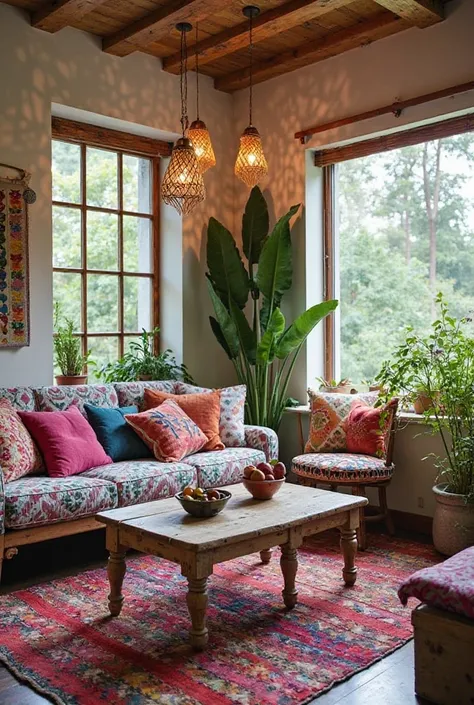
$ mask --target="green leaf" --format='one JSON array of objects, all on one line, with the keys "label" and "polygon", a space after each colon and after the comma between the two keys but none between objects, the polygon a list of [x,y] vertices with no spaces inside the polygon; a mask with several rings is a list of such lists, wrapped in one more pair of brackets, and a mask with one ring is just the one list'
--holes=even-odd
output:
[{"label": "green leaf", "polygon": [[219,221],[211,217],[209,223],[207,235],[207,261],[210,277],[218,294],[226,304],[231,298],[242,310],[247,301],[249,292],[249,278],[232,235]]},{"label": "green leaf", "polygon": [[[269,299],[263,298],[263,302],[260,311],[260,325],[262,333],[266,330],[268,324],[270,313],[270,304]],[[273,306],[275,308],[280,308],[282,296],[278,294],[274,295]]]},{"label": "green leaf", "polygon": [[268,365],[274,360],[276,346],[285,328],[285,319],[279,308],[275,308],[266,330],[257,348],[257,363],[263,365]]},{"label": "green leaf", "polygon": [[331,312],[337,308],[338,300],[331,300],[315,305],[302,314],[289,326],[280,339],[276,349],[276,356],[280,359],[284,359],[294,350],[303,343],[309,334],[319,322]]},{"label": "green leaf", "polygon": [[258,262],[262,248],[268,236],[269,226],[269,217],[267,203],[259,187],[255,186],[251,192],[242,219],[242,232],[243,250],[249,262],[249,266]]},{"label": "green leaf", "polygon": [[232,300],[230,303],[230,313],[235,323],[240,342],[241,348],[244,352],[249,364],[254,365],[256,361],[256,335],[250,326],[244,313]]},{"label": "green leaf", "polygon": [[209,279],[207,280],[209,293],[214,307],[217,322],[221,330],[222,336],[226,343],[227,347],[227,352],[231,360],[237,358],[240,352],[240,344],[237,329],[231,316],[219,297],[214,288],[212,283]]},{"label": "green leaf", "polygon": [[211,316],[209,316],[210,325],[213,332],[217,340],[228,356],[232,361],[233,357],[231,351],[228,345],[224,336],[221,328],[219,324],[215,318]]},{"label": "green leaf", "polygon": [[291,238],[289,223],[290,219],[299,209],[299,205],[295,205],[276,224],[271,234],[266,241],[260,256],[257,275],[257,286],[267,299],[271,312],[275,307],[275,296],[280,296],[292,286],[292,261]]}]

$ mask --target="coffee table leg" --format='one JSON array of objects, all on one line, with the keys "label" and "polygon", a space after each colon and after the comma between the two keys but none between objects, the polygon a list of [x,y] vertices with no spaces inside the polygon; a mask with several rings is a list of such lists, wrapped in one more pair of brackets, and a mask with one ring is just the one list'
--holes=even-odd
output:
[{"label": "coffee table leg", "polygon": [[297,550],[286,544],[281,546],[281,556],[280,563],[284,581],[284,588],[282,592],[283,598],[285,605],[288,609],[294,608],[297,602],[298,593],[295,587],[295,580],[298,566],[297,555]]},{"label": "coffee table leg", "polygon": [[193,648],[198,651],[205,648],[208,642],[208,630],[206,624],[206,615],[208,603],[207,586],[207,578],[194,578],[188,577],[188,585],[187,604],[192,623],[192,627],[190,631],[190,642]]},{"label": "coffee table leg", "polygon": [[357,569],[355,565],[355,559],[357,551],[357,535],[355,529],[342,529],[341,532],[340,544],[344,560],[343,576],[346,586],[352,586],[355,584],[357,575]]},{"label": "coffee table leg", "polygon": [[273,551],[273,550],[274,549],[270,548],[269,549],[265,549],[261,551],[260,552],[260,557],[261,561],[263,564],[267,564],[270,562]]},{"label": "coffee table leg", "polygon": [[124,599],[122,592],[122,585],[126,570],[125,557],[125,551],[116,552],[110,551],[107,569],[110,587],[110,593],[108,597],[108,604],[111,616],[118,616],[121,611]]}]

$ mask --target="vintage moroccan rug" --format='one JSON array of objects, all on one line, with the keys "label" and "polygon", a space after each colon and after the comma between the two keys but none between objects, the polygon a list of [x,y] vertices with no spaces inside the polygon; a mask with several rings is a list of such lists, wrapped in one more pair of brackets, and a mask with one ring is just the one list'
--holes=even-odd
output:
[{"label": "vintage moroccan rug", "polygon": [[125,603],[120,618],[108,618],[107,602],[108,584],[105,569],[98,569],[3,596],[0,601],[0,659],[19,677],[58,704],[77,705],[300,705],[397,649],[411,638],[410,610],[399,605],[396,590],[403,577],[438,560],[433,548],[415,543],[371,535],[369,549],[358,556],[358,582],[352,589],[342,586],[341,563],[336,534],[328,533],[310,541],[300,553],[297,581],[300,602],[291,613],[283,609],[281,597],[282,582],[277,551],[269,565],[261,565],[258,554],[219,565],[210,580],[210,603],[208,615],[210,638],[208,651],[196,655],[187,644],[189,621],[185,602],[186,584],[176,565],[149,556],[130,556],[124,585]]}]

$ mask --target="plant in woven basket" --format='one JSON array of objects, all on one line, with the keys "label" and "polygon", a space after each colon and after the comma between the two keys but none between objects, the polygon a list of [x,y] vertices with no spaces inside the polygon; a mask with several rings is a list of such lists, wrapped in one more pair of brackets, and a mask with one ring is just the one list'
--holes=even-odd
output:
[{"label": "plant in woven basket", "polygon": [[[217,339],[234,365],[239,381],[247,386],[246,417],[248,423],[266,426],[278,430],[288,398],[288,385],[299,354],[309,334],[322,319],[336,308],[338,301],[328,301],[315,305],[300,315],[288,327],[280,307],[283,296],[292,286],[292,252],[290,220],[298,211],[299,205],[294,206],[278,221],[270,235],[268,207],[259,187],[253,187],[242,220],[243,251],[249,265],[245,267],[233,236],[223,225],[212,217],[209,222],[207,237],[208,286],[216,317],[210,317],[211,327]],[[244,312],[250,297],[253,317],[249,323]]]}]

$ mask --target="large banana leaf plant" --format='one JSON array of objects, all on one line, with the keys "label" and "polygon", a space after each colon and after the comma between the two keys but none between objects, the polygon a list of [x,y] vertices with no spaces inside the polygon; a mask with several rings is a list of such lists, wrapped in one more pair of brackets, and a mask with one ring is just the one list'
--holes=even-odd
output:
[{"label": "large banana leaf plant", "polygon": [[[246,268],[232,234],[213,217],[209,222],[207,236],[208,286],[216,317],[210,317],[210,324],[217,339],[234,365],[239,381],[247,386],[246,417],[247,423],[265,426],[278,430],[287,401],[288,387],[297,358],[308,335],[321,320],[337,307],[338,301],[327,301],[311,307],[288,325],[280,308],[283,296],[291,288],[293,271],[290,220],[298,212],[299,204],[294,206],[278,221],[270,235],[268,206],[259,187],[253,187],[242,220],[242,234],[243,252],[247,261]],[[246,309],[250,316],[250,323],[246,313]]]}]

